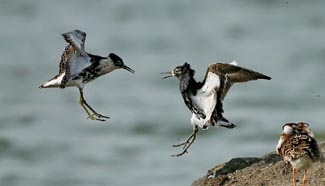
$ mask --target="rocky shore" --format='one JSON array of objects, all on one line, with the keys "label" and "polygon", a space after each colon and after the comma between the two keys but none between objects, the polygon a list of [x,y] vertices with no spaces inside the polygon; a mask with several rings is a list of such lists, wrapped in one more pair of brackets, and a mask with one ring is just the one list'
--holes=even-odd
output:
[{"label": "rocky shore", "polygon": [[[216,166],[208,171],[206,175],[193,182],[192,186],[289,186],[293,185],[292,182],[292,175],[291,168],[290,164],[284,162],[275,152],[270,152],[272,153],[267,154],[262,157],[234,158],[227,162]],[[316,162],[308,171],[307,182],[307,186],[325,186],[325,162]],[[303,177],[303,171],[299,171],[297,175],[298,183],[297,185],[301,185],[301,181]],[[321,148],[323,155],[325,151],[325,141],[319,144]]]}]

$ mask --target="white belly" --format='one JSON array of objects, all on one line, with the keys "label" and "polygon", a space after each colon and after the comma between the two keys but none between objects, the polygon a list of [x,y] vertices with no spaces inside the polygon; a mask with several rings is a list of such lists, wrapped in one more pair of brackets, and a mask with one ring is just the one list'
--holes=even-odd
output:
[{"label": "white belly", "polygon": [[210,117],[215,107],[216,103],[216,93],[217,92],[213,91],[208,94],[199,94],[195,96],[191,96],[191,98],[193,102],[194,105],[201,110],[202,110],[207,117],[207,118],[211,118]]},{"label": "white belly", "polygon": [[191,96],[191,99],[194,105],[205,114],[206,118],[205,119],[201,119],[193,114],[191,121],[192,124],[198,126],[202,128],[204,126],[208,126],[210,121],[211,116],[215,108],[217,99],[216,90],[220,85],[220,81],[219,76],[214,73],[210,72],[209,72],[205,81],[205,83],[202,87],[202,88],[198,90],[196,95],[195,96]]},{"label": "white belly", "polygon": [[192,124],[196,125],[202,128],[204,125],[208,126],[210,121],[211,116],[215,108],[216,104],[216,93],[214,90],[210,92],[206,92],[198,94],[195,96],[191,96],[191,100],[192,99],[194,105],[205,114],[206,118],[204,119],[197,117],[194,113],[191,120]]}]

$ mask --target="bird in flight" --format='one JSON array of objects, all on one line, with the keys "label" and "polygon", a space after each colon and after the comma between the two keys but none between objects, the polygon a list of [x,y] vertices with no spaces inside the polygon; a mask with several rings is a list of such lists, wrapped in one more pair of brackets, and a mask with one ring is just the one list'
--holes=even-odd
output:
[{"label": "bird in flight", "polygon": [[296,174],[298,170],[304,170],[304,176],[302,181],[302,185],[305,186],[307,179],[307,169],[312,166],[313,162],[320,160],[324,160],[319,147],[313,133],[309,127],[309,123],[301,122],[299,123],[286,123],[282,128],[283,130],[280,136],[279,141],[277,145],[277,151],[278,155],[291,164],[292,168],[293,176],[293,185],[296,186]]},{"label": "bird in flight", "polygon": [[270,80],[270,77],[258,72],[237,66],[236,61],[231,63],[217,63],[209,65],[204,80],[201,82],[197,82],[194,78],[195,71],[191,69],[190,64],[186,63],[182,66],[178,66],[170,72],[165,72],[161,74],[168,74],[163,79],[171,77],[176,77],[179,81],[179,87],[184,101],[189,110],[192,112],[191,124],[193,125],[193,133],[185,142],[172,146],[174,147],[183,147],[183,151],[180,153],[172,156],[181,156],[186,153],[188,149],[192,144],[195,141],[198,128],[206,129],[210,126],[220,126],[228,128],[233,128],[237,126],[225,118],[222,113],[224,112],[222,102],[230,88],[234,83],[241,82],[246,82],[252,80],[263,79]]},{"label": "bird in flight", "polygon": [[111,72],[117,69],[124,69],[134,74],[134,70],[124,64],[123,60],[117,55],[113,53],[111,53],[106,57],[91,54],[86,52],[84,47],[85,45],[86,33],[82,31],[78,30],[73,31],[62,34],[63,37],[68,44],[65,49],[61,57],[59,65],[59,74],[58,74],[48,81],[42,84],[39,88],[61,88],[77,86],[80,94],[80,104],[87,114],[89,118],[93,120],[104,121],[110,117],[98,113],[87,103],[83,95],[83,89],[85,84],[90,82],[101,76]]}]

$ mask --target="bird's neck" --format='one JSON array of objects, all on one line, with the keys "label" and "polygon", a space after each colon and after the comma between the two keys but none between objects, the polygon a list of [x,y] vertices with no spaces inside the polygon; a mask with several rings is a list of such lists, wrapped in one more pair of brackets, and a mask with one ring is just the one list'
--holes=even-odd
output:
[{"label": "bird's neck", "polygon": [[196,82],[196,80],[194,78],[194,71],[190,72],[189,70],[189,72],[184,74],[179,78],[180,84],[180,91],[183,93],[188,93],[194,95],[196,95],[197,91],[200,87],[201,86],[200,83]]},{"label": "bird's neck", "polygon": [[114,63],[107,59],[101,59],[97,65],[98,73],[99,75],[103,75],[107,73],[109,73],[117,69],[118,69],[114,64]]}]

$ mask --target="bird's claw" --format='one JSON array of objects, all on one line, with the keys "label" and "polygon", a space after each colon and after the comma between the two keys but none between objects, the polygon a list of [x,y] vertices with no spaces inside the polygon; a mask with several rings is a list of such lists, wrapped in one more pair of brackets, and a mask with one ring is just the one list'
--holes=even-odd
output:
[{"label": "bird's claw", "polygon": [[104,119],[100,119],[103,118],[109,119],[110,117],[102,115],[97,113],[93,113],[92,115],[89,115],[87,119],[95,120],[100,121],[107,121]]},{"label": "bird's claw", "polygon": [[183,152],[176,154],[170,156],[174,157],[179,157],[186,153],[188,153],[187,149],[186,148]]}]

